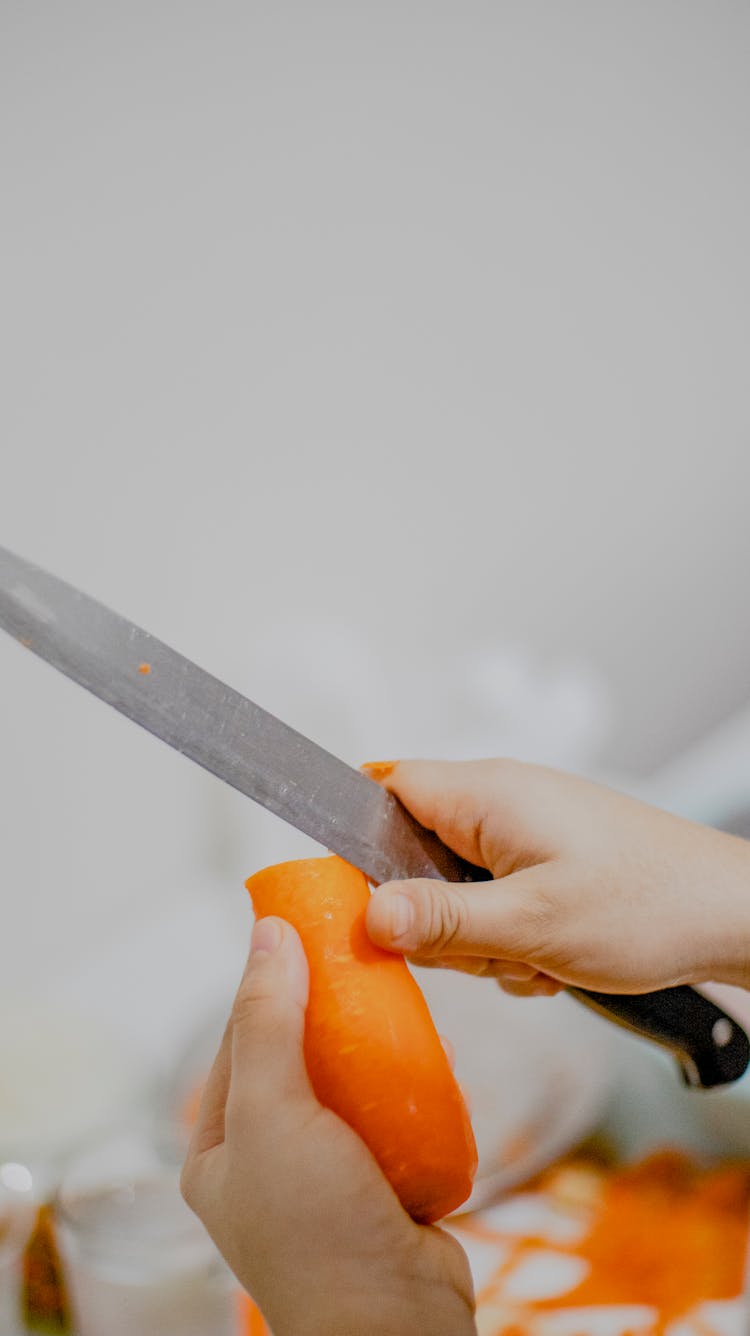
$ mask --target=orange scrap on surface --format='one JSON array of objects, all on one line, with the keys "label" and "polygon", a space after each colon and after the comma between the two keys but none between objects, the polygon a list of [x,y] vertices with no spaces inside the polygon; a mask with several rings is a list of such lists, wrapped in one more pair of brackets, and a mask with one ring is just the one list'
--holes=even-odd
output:
[{"label": "orange scrap on surface", "polygon": [[[662,1336],[670,1323],[696,1313],[703,1303],[740,1301],[747,1263],[750,1210],[750,1163],[737,1163],[706,1169],[681,1152],[661,1151],[634,1165],[608,1171],[584,1162],[556,1167],[540,1177],[534,1188],[555,1209],[567,1211],[582,1227],[572,1242],[560,1242],[544,1233],[518,1235],[493,1224],[492,1211],[461,1219],[457,1224],[470,1249],[472,1237],[485,1245],[498,1243],[498,1265],[478,1293],[478,1310],[490,1319],[481,1329],[488,1336],[507,1336],[513,1322],[529,1336],[545,1329],[537,1324],[551,1313],[634,1305],[648,1306],[657,1316],[648,1336]],[[546,1299],[528,1299],[513,1309],[514,1317],[492,1326],[491,1315],[512,1290],[511,1280],[523,1263],[541,1252],[574,1258],[586,1263],[585,1274],[573,1287]],[[585,1189],[576,1205],[570,1194],[570,1178],[579,1170],[585,1178]],[[711,1336],[714,1327],[701,1318],[703,1336]]]},{"label": "orange scrap on surface", "polygon": [[151,663],[143,662],[139,665],[137,670],[139,674],[143,675],[147,675],[152,672]]},{"label": "orange scrap on surface", "polygon": [[599,1210],[578,1254],[590,1263],[590,1273],[567,1298],[570,1304],[620,1303],[637,1302],[653,1305],[666,1320],[682,1316],[699,1302],[734,1298],[741,1294],[745,1271],[750,1203],[750,1166],[729,1166],[707,1172],[676,1152],[663,1152],[638,1165],[619,1171],[606,1182]]},{"label": "orange scrap on surface", "polygon": [[374,946],[367,933],[364,920],[370,893],[364,874],[336,856],[283,863],[256,874],[246,882],[258,918],[273,914],[288,920],[300,934],[310,967],[310,996],[305,1025],[305,1058],[313,1087],[320,1101],[339,1115],[363,1138],[405,1207],[415,1219],[429,1224],[461,1206],[469,1195],[478,1160],[467,1109],[421,991],[402,958]]}]

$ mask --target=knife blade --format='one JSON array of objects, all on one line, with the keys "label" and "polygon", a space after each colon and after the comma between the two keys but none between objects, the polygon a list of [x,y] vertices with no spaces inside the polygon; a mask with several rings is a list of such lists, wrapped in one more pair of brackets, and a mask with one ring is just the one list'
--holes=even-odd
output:
[{"label": "knife blade", "polygon": [[69,585],[0,547],[0,626],[57,669],[192,760],[361,869],[374,883],[404,877],[440,877],[447,880],[468,881],[488,876],[486,870],[471,868],[410,817],[401,804],[380,786],[135,625]]},{"label": "knife blade", "polygon": [[[467,864],[413,818],[392,794],[139,627],[53,575],[0,547],[0,626],[37,655],[175,749],[361,869],[374,884],[419,876],[466,883],[490,878],[488,870]],[[735,1081],[744,1073],[750,1060],[750,1042],[739,1024],[693,988],[682,986],[642,995],[609,995],[571,987],[572,995],[618,1023],[671,1050],[688,1085],[708,1087]]]}]

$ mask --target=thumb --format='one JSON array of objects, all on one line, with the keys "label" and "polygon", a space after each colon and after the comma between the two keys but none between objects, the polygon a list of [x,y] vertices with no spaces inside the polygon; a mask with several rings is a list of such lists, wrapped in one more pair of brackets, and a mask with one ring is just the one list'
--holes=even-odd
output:
[{"label": "thumb", "polygon": [[231,1077],[228,1104],[250,1100],[256,1105],[259,1099],[278,1100],[311,1093],[303,1053],[304,1021],[309,985],[308,965],[300,938],[292,926],[281,918],[265,917],[256,922],[253,930],[249,959],[233,1008]]},{"label": "thumb", "polygon": [[366,926],[372,941],[386,949],[427,957],[470,956],[518,961],[534,964],[553,956],[563,898],[557,896],[551,865],[539,865],[491,882],[463,884],[417,879],[384,884],[374,890],[367,908]]}]

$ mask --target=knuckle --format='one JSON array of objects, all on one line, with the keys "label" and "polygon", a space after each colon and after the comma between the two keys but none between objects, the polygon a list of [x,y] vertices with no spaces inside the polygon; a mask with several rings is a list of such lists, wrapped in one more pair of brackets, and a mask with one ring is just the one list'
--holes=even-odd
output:
[{"label": "knuckle", "polygon": [[489,796],[495,801],[500,800],[504,802],[512,795],[516,793],[519,787],[528,778],[529,768],[523,762],[511,757],[502,756],[489,759],[483,762],[482,781]]},{"label": "knuckle", "polygon": [[271,1095],[267,1090],[265,1080],[258,1080],[237,1082],[225,1109],[225,1126],[227,1139],[231,1144],[241,1140],[244,1156],[251,1157],[259,1131],[263,1124],[269,1108],[273,1106]]},{"label": "knuckle", "polygon": [[545,887],[538,887],[531,889],[526,889],[514,915],[513,926],[515,930],[512,934],[518,946],[522,948],[523,953],[534,956],[544,954],[559,936],[562,924],[561,904],[559,898]]},{"label": "knuckle", "polygon": [[275,979],[269,976],[268,972],[262,969],[246,976],[236,996],[232,1011],[231,1026],[241,1028],[256,1021],[259,1015],[274,1015],[278,1008],[278,989],[274,987]]},{"label": "knuckle", "polygon": [[251,1023],[255,1018],[258,1008],[258,1001],[255,989],[244,981],[242,986],[236,996],[232,1009],[230,1024],[233,1033],[237,1028],[243,1028],[247,1023]]},{"label": "knuckle", "polygon": [[442,953],[460,941],[465,932],[468,915],[466,904],[459,890],[423,882],[417,894],[416,910],[418,930],[423,949],[427,948],[434,953]]},{"label": "knuckle", "polygon": [[233,1013],[233,1031],[235,1038],[235,1060],[242,1068],[251,1062],[255,1065],[260,1052],[269,1047],[280,1045],[285,1041],[289,1028],[288,1018],[275,998],[268,996],[249,996],[237,1000]]}]

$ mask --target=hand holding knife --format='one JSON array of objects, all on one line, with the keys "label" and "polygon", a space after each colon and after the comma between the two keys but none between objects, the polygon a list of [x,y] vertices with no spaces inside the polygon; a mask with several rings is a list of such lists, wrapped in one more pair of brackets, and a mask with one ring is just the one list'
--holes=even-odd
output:
[{"label": "hand holding knife", "polygon": [[[417,823],[391,794],[138,627],[43,570],[0,547],[0,626],[46,661],[159,738],[365,872],[373,883],[417,877],[463,882],[489,879],[491,873],[463,862],[432,833]],[[692,987],[680,986],[643,994],[618,995],[574,988],[568,990],[586,1005],[672,1051],[688,1085],[710,1087],[738,1080],[750,1061],[750,1042],[739,1024]]]}]

